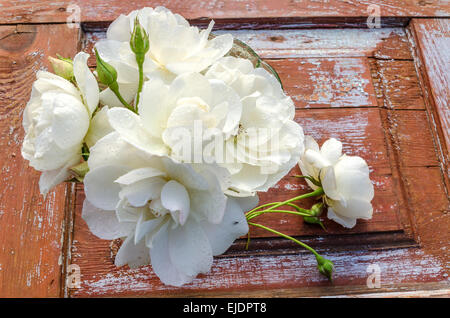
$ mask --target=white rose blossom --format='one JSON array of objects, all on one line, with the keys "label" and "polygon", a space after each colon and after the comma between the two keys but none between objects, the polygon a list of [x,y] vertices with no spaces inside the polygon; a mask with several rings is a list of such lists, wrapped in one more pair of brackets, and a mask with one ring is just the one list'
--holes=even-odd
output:
[{"label": "white rose blossom", "polygon": [[[178,76],[169,86],[157,78],[144,83],[138,107],[138,115],[129,110],[122,107],[111,108],[108,112],[109,121],[113,129],[119,133],[122,138],[134,146],[150,154],[163,155],[169,155],[175,159],[193,162],[196,150],[201,156],[204,139],[210,139],[214,136],[230,136],[237,132],[242,110],[242,105],[239,97],[235,91],[221,80],[210,80],[198,73],[188,73]],[[200,142],[200,149],[193,149],[195,142]],[[201,130],[199,135],[196,129]],[[211,131],[211,136],[207,135]]]},{"label": "white rose blossom", "polygon": [[[367,164],[361,157],[342,154],[342,143],[333,138],[326,140],[320,149],[316,141],[311,136],[306,136],[305,141],[305,151],[299,163],[299,167],[304,175],[309,176],[315,180],[320,182],[325,194],[325,200],[328,207],[328,217],[338,223],[347,228],[354,227],[358,218],[365,219],[371,219],[373,211],[371,201],[374,196],[374,188],[369,176],[369,169]],[[315,190],[319,187],[307,179],[307,183]]]},{"label": "white rose blossom", "polygon": [[219,167],[213,169],[206,165],[198,166],[174,162],[170,158],[153,156],[132,146],[123,140],[117,132],[112,132],[101,139],[92,147],[88,162],[90,170],[84,180],[86,197],[82,214],[90,229],[97,237],[110,240],[123,237],[124,241],[115,258],[116,266],[128,265],[133,268],[151,263],[153,270],[163,283],[176,286],[191,282],[200,273],[207,273],[211,268],[213,257],[226,251],[235,239],[247,233],[248,227],[244,212],[257,204],[257,197],[241,199],[227,198],[223,192],[223,185],[217,177]]},{"label": "white rose blossom", "polygon": [[99,99],[99,90],[97,82],[87,65],[88,54],[81,52],[75,56],[73,63],[73,71],[78,88],[66,79],[45,71],[38,71],[36,80],[33,85],[30,99],[25,108],[23,118],[23,125],[25,132],[25,136],[22,147],[22,155],[34,169],[42,172],[39,184],[41,193],[46,194],[49,190],[69,177],[68,168],[80,162],[82,144],[88,130],[91,116],[97,106]]},{"label": "white rose blossom", "polygon": [[[144,76],[151,79],[157,77],[168,82],[172,81],[177,75],[193,72],[200,72],[225,55],[231,48],[233,44],[233,37],[228,34],[222,35],[210,40],[208,38],[214,24],[212,20],[207,30],[200,30],[196,27],[190,26],[186,19],[163,7],[151,8],[147,7],[140,10],[136,10],[127,15],[121,15],[108,27],[106,40],[99,41],[96,46],[100,56],[117,70],[119,89],[121,95],[128,103],[132,101],[138,91],[138,65],[129,44],[134,25],[134,21],[137,16],[139,22],[148,35],[150,45],[143,66]],[[105,89],[100,96],[102,103],[113,107],[122,105],[110,89]]]},{"label": "white rose blossom", "polygon": [[226,160],[223,165],[231,172],[231,187],[237,195],[242,196],[251,195],[257,191],[266,191],[273,186],[296,165],[303,151],[303,129],[294,121],[295,107],[290,97],[285,95],[280,84],[277,79],[263,68],[254,68],[250,60],[232,57],[224,57],[210,67],[206,74],[207,78],[221,80],[231,87],[238,93],[242,103],[242,115],[239,121],[239,129],[235,134],[226,139]]}]

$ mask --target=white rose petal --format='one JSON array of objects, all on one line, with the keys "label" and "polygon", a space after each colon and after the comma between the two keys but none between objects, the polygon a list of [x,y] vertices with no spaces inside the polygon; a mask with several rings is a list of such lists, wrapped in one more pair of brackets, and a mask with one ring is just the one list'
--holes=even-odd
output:
[{"label": "white rose petal", "polygon": [[52,188],[68,179],[70,177],[70,173],[69,168],[75,165],[79,162],[79,158],[75,158],[71,161],[68,161],[66,165],[61,168],[53,170],[49,170],[43,171],[40,177],[39,181],[39,185],[40,193],[45,196]]},{"label": "white rose petal", "polygon": [[213,261],[211,247],[207,237],[198,223],[194,221],[188,221],[189,223],[184,226],[179,226],[170,230],[169,243],[169,254],[173,263],[180,271],[189,276],[195,276],[200,273],[207,273],[210,269]]},{"label": "white rose petal", "polygon": [[145,151],[151,154],[160,155],[164,155],[168,152],[166,148],[159,139],[153,137],[146,131],[145,125],[140,117],[129,110],[124,108],[113,108],[108,111],[108,115],[109,121],[113,129],[120,134],[121,137],[127,142],[133,145],[137,148]]},{"label": "white rose petal", "polygon": [[190,200],[189,195],[185,187],[176,181],[172,180],[165,184],[161,191],[161,202],[164,207],[172,212],[172,215],[177,223],[184,225],[188,217],[190,209]]},{"label": "white rose petal", "polygon": [[127,172],[127,168],[123,166],[105,165],[89,171],[84,178],[84,185],[86,197],[90,202],[99,208],[106,210],[114,210],[119,201],[119,194],[121,190],[120,185],[114,182],[119,177]]},{"label": "white rose petal", "polygon": [[90,70],[87,64],[89,54],[83,52],[79,52],[74,58],[73,63],[73,67],[74,75],[78,88],[79,88],[84,99],[90,116],[94,113],[99,101],[99,89],[97,81],[95,77]]},{"label": "white rose petal", "polygon": [[[243,208],[238,202],[236,198],[229,197],[227,202],[227,206],[224,215],[223,220],[218,224],[214,224],[206,222],[202,223],[203,230],[208,238],[212,248],[213,255],[219,255],[225,252],[237,238],[238,238],[248,233],[248,225],[245,217]],[[244,204],[249,210],[257,205],[250,205]]]},{"label": "white rose petal", "polygon": [[92,170],[99,166],[110,165],[120,165],[118,166],[126,165],[134,169],[141,167],[145,161],[140,151],[134,148],[130,147],[129,143],[124,141],[117,132],[113,131],[113,132],[101,138],[90,150],[90,154],[88,163],[90,170]]},{"label": "white rose petal", "polygon": [[53,100],[53,120],[51,128],[52,130],[53,139],[57,146],[63,149],[67,149],[80,144],[87,132],[89,127],[89,115],[84,105],[79,100],[72,96],[68,95],[58,94]]},{"label": "white rose petal", "polygon": [[123,185],[129,185],[131,184],[148,178],[162,176],[162,177],[166,176],[166,173],[160,170],[150,167],[143,167],[145,168],[141,168],[135,169],[117,179],[115,182],[119,183]]},{"label": "white rose petal", "polygon": [[128,202],[134,206],[139,207],[143,206],[150,200],[155,199],[160,197],[162,190],[166,183],[165,179],[159,178],[151,178],[138,181],[125,187],[120,191],[119,196],[127,198]]},{"label": "white rose petal", "polygon": [[89,129],[85,138],[85,141],[88,147],[90,148],[95,145],[97,141],[113,131],[108,119],[107,114],[108,110],[110,109],[106,106],[100,109],[93,117],[90,124]]},{"label": "white rose petal", "polygon": [[103,210],[98,208],[93,205],[86,199],[83,204],[82,213],[82,217],[87,224],[91,232],[95,235],[102,239],[109,240],[120,238],[128,235],[132,232],[134,228],[134,224],[129,222],[119,222],[114,211]]},{"label": "white rose petal", "polygon": [[127,265],[131,268],[136,268],[148,264],[150,260],[149,250],[144,241],[138,242],[140,243],[135,244],[132,236],[128,236],[123,243],[120,248],[115,258],[115,266],[119,267]]},{"label": "white rose petal", "polygon": [[188,275],[181,271],[178,267],[174,265],[171,259],[169,249],[169,225],[167,222],[161,229],[155,237],[153,241],[153,245],[150,249],[150,255],[152,268],[155,273],[160,279],[164,284],[175,286],[179,286],[183,285],[192,281],[195,275]]}]

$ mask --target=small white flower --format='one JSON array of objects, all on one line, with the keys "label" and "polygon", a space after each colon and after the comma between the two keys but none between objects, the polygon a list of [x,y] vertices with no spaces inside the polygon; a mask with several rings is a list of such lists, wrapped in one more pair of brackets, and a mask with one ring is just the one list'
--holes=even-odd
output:
[{"label": "small white flower", "polygon": [[206,74],[209,79],[221,80],[234,89],[242,100],[242,115],[239,121],[239,129],[225,141],[227,161],[222,165],[228,168],[231,174],[231,188],[230,195],[244,196],[253,194],[257,191],[266,191],[275,184],[294,167],[303,152],[303,129],[294,121],[295,107],[290,97],[285,95],[280,84],[274,76],[262,68],[254,68],[250,60],[232,57],[224,57],[210,67]]},{"label": "small white flower", "polygon": [[[299,163],[299,167],[304,175],[309,176],[320,183],[325,193],[325,199],[328,206],[328,217],[338,223],[347,228],[354,227],[358,218],[367,219],[371,219],[373,210],[371,202],[374,196],[374,188],[369,176],[369,169],[367,164],[361,157],[342,154],[342,143],[333,138],[327,140],[320,149],[316,141],[311,136],[306,136],[305,141],[305,151]],[[314,189],[319,188],[307,179],[307,183]]]},{"label": "small white flower", "polygon": [[22,155],[25,159],[30,161],[30,165],[37,170],[43,172],[39,184],[41,193],[45,194],[53,187],[66,179],[69,175],[68,168],[78,163],[81,158],[81,149],[84,138],[88,130],[90,118],[98,103],[99,97],[99,91],[97,82],[87,65],[88,54],[81,52],[75,56],[73,63],[73,69],[78,88],[70,82],[59,76],[43,71],[37,72],[37,79],[33,85],[30,99],[24,111],[23,120],[23,126],[26,134],[22,146]]},{"label": "small white flower", "polygon": [[[141,25],[149,35],[150,48],[146,55],[143,67],[145,76],[152,79],[157,77],[169,82],[178,75],[193,72],[200,72],[225,55],[231,48],[233,44],[233,38],[229,34],[218,36],[210,40],[208,38],[214,24],[212,20],[208,28],[200,31],[197,27],[190,26],[188,22],[181,16],[163,7],[151,8],[147,7],[140,10],[136,10],[127,15],[121,15],[110,25],[107,31],[107,39],[97,42],[96,47],[101,57],[107,62],[116,68],[118,75],[119,90],[124,99],[130,103],[137,91],[138,83],[138,66],[129,44],[136,16],[137,16]],[[101,102],[112,107],[122,105],[109,88],[101,93]]]},{"label": "small white flower", "polygon": [[86,198],[83,208],[83,217],[94,234],[103,239],[123,238],[124,241],[115,259],[116,266],[128,265],[133,268],[151,263],[154,271],[164,284],[179,286],[191,281],[200,273],[207,273],[211,268],[213,256],[225,252],[235,239],[247,233],[248,227],[244,214],[244,210],[250,209],[257,204],[256,197],[237,200],[225,197],[222,186],[217,177],[218,166],[213,169],[205,165],[199,166],[177,163],[166,157],[151,156],[125,142],[116,131],[102,138],[92,147],[88,162],[90,170],[84,179]]}]

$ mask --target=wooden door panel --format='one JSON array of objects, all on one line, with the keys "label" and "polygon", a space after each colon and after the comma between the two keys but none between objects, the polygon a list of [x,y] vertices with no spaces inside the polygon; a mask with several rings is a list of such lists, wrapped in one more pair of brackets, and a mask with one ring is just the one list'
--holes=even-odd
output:
[{"label": "wooden door panel", "polygon": [[[341,139],[345,153],[364,157],[368,162],[375,188],[373,220],[359,222],[355,228],[347,230],[326,219],[327,233],[292,216],[266,215],[259,217],[260,222],[301,239],[321,250],[336,263],[335,281],[332,286],[315,271],[315,259],[291,242],[275,237],[261,229],[251,228],[251,243],[248,251],[244,249],[246,238],[239,240],[223,255],[216,258],[211,273],[199,277],[191,284],[180,289],[162,285],[149,266],[135,270],[114,267],[113,261],[121,241],[110,242],[97,239],[90,233],[80,215],[84,196],[82,186],[77,187],[75,203],[74,236],[71,253],[71,262],[80,266],[82,275],[82,288],[70,290],[70,296],[77,297],[92,295],[101,296],[224,295],[248,295],[248,291],[255,295],[312,295],[319,293],[335,294],[368,291],[366,283],[368,265],[375,263],[387,270],[385,288],[378,291],[414,288],[412,284],[421,281],[431,283],[423,288],[442,288],[448,269],[445,265],[447,258],[437,254],[423,256],[420,248],[421,240],[417,233],[422,231],[421,222],[427,222],[421,214],[430,215],[436,213],[437,218],[447,224],[448,219],[441,215],[448,207],[439,160],[436,152],[423,97],[423,89],[420,85],[406,32],[401,28],[390,29],[276,30],[245,30],[231,31],[235,37],[247,42],[278,71],[287,92],[293,99],[297,108],[295,120],[311,135],[321,143],[331,137]],[[307,191],[306,184],[293,176],[300,173],[297,167],[271,190],[260,195],[261,203],[275,200],[280,201]],[[90,52],[94,43],[105,36],[103,31],[88,25],[83,48]],[[426,184],[418,182],[424,171],[428,171]],[[433,202],[424,211],[424,202]],[[434,194],[430,187],[441,189]],[[423,192],[423,187],[430,188]]]},{"label": "wooden door panel", "polygon": [[[82,297],[101,296],[318,296],[326,295],[361,296],[450,295],[449,211],[448,140],[448,83],[449,21],[442,19],[411,19],[411,17],[450,16],[450,8],[446,1],[370,1],[380,8],[382,29],[367,29],[368,4],[364,5],[357,1],[302,1],[301,5],[287,0],[188,2],[167,0],[155,1],[64,1],[50,3],[38,0],[28,3],[7,0],[0,13],[0,25],[0,34],[0,144],[4,150],[1,155],[0,231],[0,296]],[[72,57],[79,48],[91,54],[94,43],[105,36],[106,28],[118,15],[146,5],[154,6],[163,4],[203,28],[213,17],[216,21],[215,34],[229,32],[251,46],[278,71],[287,93],[292,97],[296,107],[296,121],[320,143],[331,137],[341,140],[346,153],[363,157],[368,162],[375,190],[373,219],[367,221],[361,220],[351,231],[325,219],[326,232],[293,216],[265,215],[258,218],[259,222],[299,238],[333,261],[336,269],[332,285],[317,272],[314,257],[296,244],[252,227],[250,249],[245,250],[246,237],[239,239],[225,254],[215,258],[211,272],[180,288],[164,286],[148,266],[132,270],[127,267],[116,268],[113,261],[121,242],[101,240],[92,235],[80,215],[85,193],[81,184],[60,185],[44,199],[40,196],[37,183],[39,176],[20,156],[22,137],[21,118],[36,70],[48,67],[46,57],[58,53]],[[289,198],[307,191],[306,183],[292,176],[300,173],[297,166],[269,192],[260,195],[261,203]],[[66,281],[68,264],[79,265],[81,277],[81,288],[70,288]],[[370,264],[380,267],[381,287],[372,289],[366,284]],[[68,4],[78,4],[82,29],[64,24],[73,11]],[[95,59],[91,56],[88,64],[95,68]]]}]

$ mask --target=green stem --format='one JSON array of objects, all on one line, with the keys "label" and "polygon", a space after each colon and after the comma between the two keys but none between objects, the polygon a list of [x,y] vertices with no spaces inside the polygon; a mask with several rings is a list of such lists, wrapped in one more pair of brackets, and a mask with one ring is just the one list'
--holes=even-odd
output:
[{"label": "green stem", "polygon": [[[305,209],[301,208],[295,204],[291,203],[286,203],[285,205],[293,207],[299,212],[306,214],[305,216],[310,216],[312,215],[310,210]],[[246,213],[246,217],[248,220],[261,214],[268,212],[270,212],[270,210],[266,210],[260,211],[256,210],[256,211],[253,210]],[[274,205],[279,203],[280,202],[276,202],[269,204],[270,205]],[[287,214],[294,211],[285,210]]]},{"label": "green stem", "polygon": [[[250,220],[262,214],[267,213],[284,213],[298,215],[298,216],[311,217],[311,214],[298,212],[287,210],[266,210],[262,211],[256,212],[249,216],[247,216],[247,220]],[[304,210],[307,211],[309,210]]]},{"label": "green stem", "polygon": [[142,92],[143,84],[143,77],[144,79],[143,72],[143,61],[139,61],[141,60],[136,55],[136,59],[138,63],[139,73],[139,81],[138,88],[135,105],[136,110],[137,110],[140,98],[140,93]]},{"label": "green stem", "polygon": [[305,248],[311,252],[316,256],[316,258],[320,257],[320,255],[312,248],[306,244],[292,237],[277,231],[273,229],[267,227],[263,225],[250,222],[248,222],[248,224],[253,226],[261,228],[280,236],[290,240],[296,243]]},{"label": "green stem", "polygon": [[253,214],[261,212],[262,211],[257,211],[262,208],[270,206],[271,207],[263,211],[269,211],[277,208],[281,206],[286,205],[291,206],[295,208],[299,211],[302,211],[308,213],[308,210],[304,210],[291,202],[311,197],[321,195],[324,193],[322,188],[319,188],[315,190],[315,191],[298,196],[282,202],[274,202],[265,204],[257,207],[249,211],[245,214],[247,218],[252,217]]},{"label": "green stem", "polygon": [[255,212],[255,211],[268,206],[274,205],[280,202],[271,202],[273,203],[268,203],[257,207],[247,212],[246,214],[250,214],[254,212]]},{"label": "green stem", "polygon": [[319,188],[315,190],[315,191],[298,196],[272,206],[265,211],[267,211],[275,209],[281,206],[292,202],[295,201],[303,199],[320,195],[322,195],[324,192],[322,188]]},{"label": "green stem", "polygon": [[117,83],[117,82],[112,83],[109,87],[113,92],[122,104],[127,108],[133,112],[136,113],[135,109],[129,104],[124,100],[119,91],[119,87]]},{"label": "green stem", "polygon": [[247,251],[250,243],[250,230],[249,228],[247,235],[247,240],[245,248]]}]

